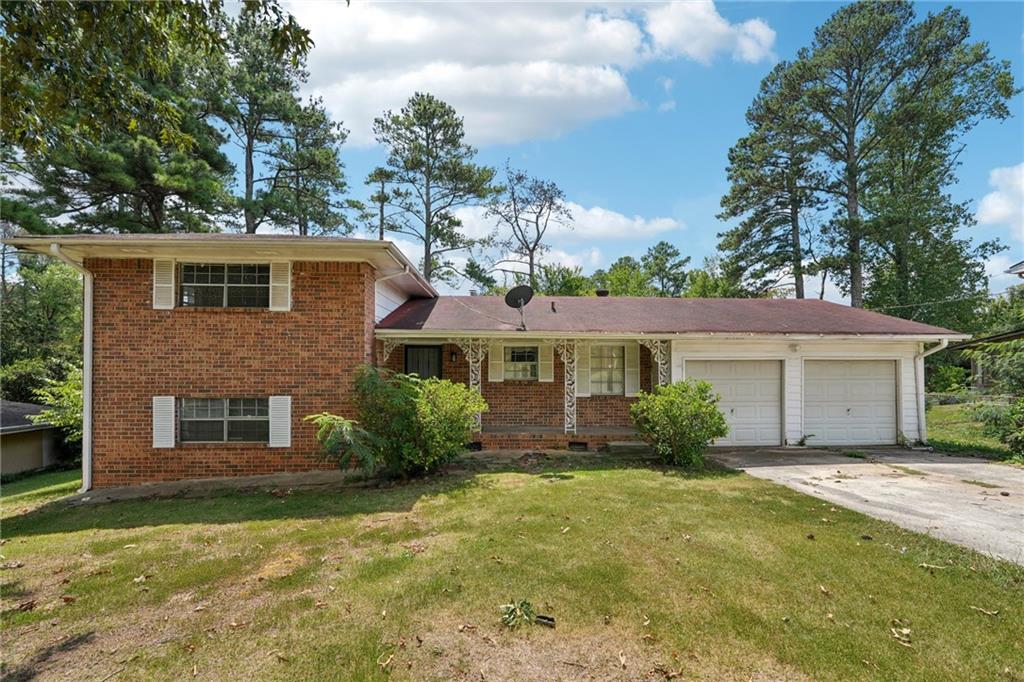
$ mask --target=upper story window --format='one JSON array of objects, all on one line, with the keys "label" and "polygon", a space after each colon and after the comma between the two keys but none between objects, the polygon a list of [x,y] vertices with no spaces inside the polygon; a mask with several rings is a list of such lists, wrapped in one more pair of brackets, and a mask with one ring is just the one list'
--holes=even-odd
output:
[{"label": "upper story window", "polygon": [[596,345],[591,347],[591,395],[625,395],[625,346]]},{"label": "upper story window", "polygon": [[538,347],[534,346],[504,346],[504,380],[531,380],[536,381],[538,377]]},{"label": "upper story window", "polygon": [[184,263],[181,267],[180,305],[187,307],[232,307],[265,308],[270,307],[270,264],[206,264]]},{"label": "upper story window", "polygon": [[180,442],[255,442],[266,443],[269,439],[269,410],[267,398],[248,398],[210,399],[182,398],[181,403],[179,429]]}]

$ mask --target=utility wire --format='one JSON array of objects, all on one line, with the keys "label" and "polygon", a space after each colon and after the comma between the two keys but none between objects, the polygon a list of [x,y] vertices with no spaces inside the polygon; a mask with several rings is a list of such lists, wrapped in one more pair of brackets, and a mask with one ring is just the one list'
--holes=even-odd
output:
[{"label": "utility wire", "polygon": [[996,298],[1010,291],[1007,289],[996,293],[978,294],[962,297],[954,297],[932,301],[927,301],[918,303],[904,304],[876,307],[869,308],[874,311],[897,309],[912,307],[920,307],[943,303],[978,299],[981,298]]}]

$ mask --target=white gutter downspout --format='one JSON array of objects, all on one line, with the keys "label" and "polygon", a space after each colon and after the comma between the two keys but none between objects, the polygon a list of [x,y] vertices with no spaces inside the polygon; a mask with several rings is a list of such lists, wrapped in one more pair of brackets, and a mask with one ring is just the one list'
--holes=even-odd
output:
[{"label": "white gutter downspout", "polygon": [[949,344],[949,339],[941,339],[938,344],[926,350],[923,350],[914,356],[914,365],[917,399],[918,424],[919,432],[919,441],[922,443],[927,443],[926,411],[924,365],[924,358],[945,349]]},{"label": "white gutter downspout", "polygon": [[93,315],[93,274],[62,251],[58,243],[50,243],[50,251],[52,255],[82,274],[84,299],[83,306],[83,426],[82,449],[82,486],[78,492],[86,492],[92,488],[92,413]]}]

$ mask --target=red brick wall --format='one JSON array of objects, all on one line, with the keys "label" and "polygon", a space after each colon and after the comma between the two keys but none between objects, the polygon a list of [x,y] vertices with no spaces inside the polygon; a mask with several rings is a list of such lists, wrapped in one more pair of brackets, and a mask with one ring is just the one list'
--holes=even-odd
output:
[{"label": "red brick wall", "polygon": [[[483,363],[481,392],[491,409],[482,418],[484,427],[491,426],[564,426],[564,366],[557,353],[554,353],[554,382],[516,381],[488,382],[487,377],[487,362]],[[577,398],[577,427],[599,427],[603,426],[632,427],[628,408],[634,399],[623,396],[593,396]],[[469,374],[468,363],[456,345],[444,344],[442,372],[444,378],[467,383]],[[640,348],[640,376],[642,390],[651,390],[651,357],[648,350]],[[386,366],[395,371],[404,371],[404,348],[398,345],[389,356]],[[450,359],[453,352],[457,355],[454,364]]]},{"label": "red brick wall", "polygon": [[[327,466],[311,457],[317,449],[314,427],[302,421],[305,415],[324,411],[351,414],[349,396],[354,373],[360,364],[373,361],[373,271],[369,265],[353,263],[297,262],[292,265],[292,309],[289,313],[264,310],[176,308],[172,310],[152,309],[152,261],[145,259],[88,259],[85,264],[95,275],[93,484],[98,487],[166,480],[307,470]],[[151,397],[159,394],[180,397],[237,397],[292,396],[292,448],[275,448],[249,443],[211,444],[180,444],[172,449],[152,449]]]}]

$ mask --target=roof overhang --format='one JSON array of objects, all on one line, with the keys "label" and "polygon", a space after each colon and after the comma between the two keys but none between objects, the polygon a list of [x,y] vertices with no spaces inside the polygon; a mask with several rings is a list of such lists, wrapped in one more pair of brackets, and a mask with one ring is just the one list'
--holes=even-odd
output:
[{"label": "roof overhang", "polygon": [[49,430],[55,428],[52,424],[46,423],[41,423],[39,424],[29,424],[12,426],[0,427],[0,435],[10,435],[20,433]]},{"label": "roof overhang", "polygon": [[148,259],[162,259],[228,262],[263,262],[276,260],[313,261],[366,262],[375,268],[378,279],[386,278],[410,296],[437,297],[437,292],[393,242],[387,241],[281,235],[244,235],[217,233],[216,234],[76,235],[37,235],[12,237],[2,241],[23,251],[52,255],[54,243],[65,256],[80,264],[87,258]]},{"label": "roof overhang", "polygon": [[539,339],[630,339],[640,338],[656,340],[703,340],[712,339],[793,341],[826,340],[903,342],[935,342],[946,340],[950,341],[968,339],[970,335],[953,333],[947,334],[827,334],[823,333],[707,332],[653,333],[548,331],[516,330],[502,331],[378,329],[374,332],[379,339],[437,339],[460,338],[506,339],[510,338]]}]

